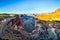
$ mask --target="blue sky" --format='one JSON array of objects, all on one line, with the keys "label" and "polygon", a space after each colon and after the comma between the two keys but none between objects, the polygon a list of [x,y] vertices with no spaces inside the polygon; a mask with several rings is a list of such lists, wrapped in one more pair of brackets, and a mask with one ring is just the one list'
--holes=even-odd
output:
[{"label": "blue sky", "polygon": [[35,13],[48,12],[54,11],[56,8],[60,8],[60,1],[58,0],[0,0],[0,12],[4,12],[11,13],[9,12],[16,13]]}]

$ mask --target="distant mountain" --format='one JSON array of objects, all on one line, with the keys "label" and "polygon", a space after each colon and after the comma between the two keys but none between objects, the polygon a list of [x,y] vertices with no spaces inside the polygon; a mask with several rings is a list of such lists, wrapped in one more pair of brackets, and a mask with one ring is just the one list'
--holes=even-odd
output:
[{"label": "distant mountain", "polygon": [[16,14],[9,13],[11,14],[4,13],[0,13],[0,16],[14,16]]},{"label": "distant mountain", "polygon": [[60,21],[60,8],[57,8],[54,12],[46,13],[39,14],[35,17],[41,20],[44,20],[49,21],[47,20],[52,21],[53,20]]}]

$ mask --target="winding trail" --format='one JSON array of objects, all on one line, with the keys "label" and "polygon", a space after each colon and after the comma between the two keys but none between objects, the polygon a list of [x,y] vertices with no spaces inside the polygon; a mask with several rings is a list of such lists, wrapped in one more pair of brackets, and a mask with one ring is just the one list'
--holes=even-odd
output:
[{"label": "winding trail", "polygon": [[51,28],[51,30],[54,35],[54,36],[53,40],[57,40],[58,38],[56,33],[55,32],[55,28]]}]

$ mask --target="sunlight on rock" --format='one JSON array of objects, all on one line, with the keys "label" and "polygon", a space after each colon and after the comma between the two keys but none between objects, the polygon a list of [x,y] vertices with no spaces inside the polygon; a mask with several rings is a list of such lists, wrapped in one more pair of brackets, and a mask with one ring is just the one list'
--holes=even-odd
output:
[{"label": "sunlight on rock", "polygon": [[57,9],[53,12],[49,13],[45,13],[39,14],[35,17],[41,20],[49,21],[56,20],[60,21],[60,8]]}]

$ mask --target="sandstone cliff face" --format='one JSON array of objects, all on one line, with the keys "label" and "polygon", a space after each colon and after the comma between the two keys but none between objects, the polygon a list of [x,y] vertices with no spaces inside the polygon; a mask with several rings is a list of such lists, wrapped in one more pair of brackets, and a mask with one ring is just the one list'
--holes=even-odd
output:
[{"label": "sandstone cliff face", "polygon": [[35,17],[41,20],[50,21],[55,20],[60,21],[60,8],[56,9],[54,12],[46,13],[39,14]]}]

